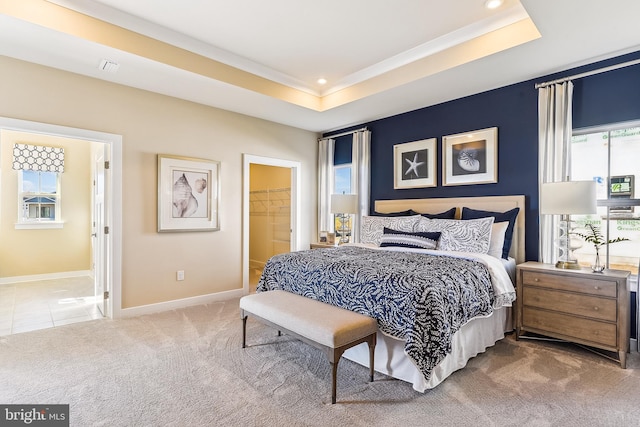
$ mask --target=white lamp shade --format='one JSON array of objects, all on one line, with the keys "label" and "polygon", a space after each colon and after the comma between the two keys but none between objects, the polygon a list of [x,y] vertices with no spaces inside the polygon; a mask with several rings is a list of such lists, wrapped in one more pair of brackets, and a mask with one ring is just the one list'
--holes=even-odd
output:
[{"label": "white lamp shade", "polygon": [[596,197],[596,181],[567,181],[563,182],[543,183],[541,187],[540,196],[540,213],[550,215],[557,214],[561,215],[576,214],[593,214],[597,213]]},{"label": "white lamp shade", "polygon": [[357,207],[357,195],[353,194],[331,194],[331,213],[338,214],[354,214],[358,212]]}]

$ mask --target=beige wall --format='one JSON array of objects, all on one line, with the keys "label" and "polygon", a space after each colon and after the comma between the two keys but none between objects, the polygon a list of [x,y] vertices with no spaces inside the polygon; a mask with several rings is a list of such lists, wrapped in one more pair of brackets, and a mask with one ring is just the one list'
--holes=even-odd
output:
[{"label": "beige wall", "polygon": [[[308,245],[315,226],[316,198],[316,134],[306,131],[238,114],[40,66],[0,56],[0,116],[118,134],[123,135],[123,240],[122,307],[126,308],[242,288],[242,153],[301,162],[302,167],[301,233],[303,245]],[[221,161],[220,232],[156,233],[157,194],[156,157],[159,153],[211,159]],[[177,270],[185,270],[185,280],[180,282],[175,280]]]},{"label": "beige wall", "polygon": [[[0,234],[0,278],[87,270],[91,269],[91,248],[90,244],[91,222],[91,211],[90,144],[83,141],[50,136],[2,130],[0,136]],[[60,147],[65,148],[65,171],[61,175],[61,209],[64,225],[62,229],[15,229],[18,212],[18,171],[12,170],[12,150],[14,143],[22,143]]]}]

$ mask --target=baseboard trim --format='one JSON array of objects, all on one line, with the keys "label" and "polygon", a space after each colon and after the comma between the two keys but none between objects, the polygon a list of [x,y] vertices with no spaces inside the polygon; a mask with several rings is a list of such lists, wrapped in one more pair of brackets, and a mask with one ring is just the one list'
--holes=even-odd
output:
[{"label": "baseboard trim", "polygon": [[49,280],[65,278],[79,277],[83,277],[87,276],[92,277],[94,273],[90,270],[81,270],[79,271],[62,272],[33,275],[18,276],[1,278],[0,279],[0,285],[6,285],[11,284],[45,280]]},{"label": "baseboard trim", "polygon": [[241,297],[245,294],[242,288],[236,290],[226,291],[222,292],[186,298],[164,302],[145,305],[128,308],[124,308],[120,310],[120,318],[132,317],[166,311],[178,309],[215,302],[219,302]]}]

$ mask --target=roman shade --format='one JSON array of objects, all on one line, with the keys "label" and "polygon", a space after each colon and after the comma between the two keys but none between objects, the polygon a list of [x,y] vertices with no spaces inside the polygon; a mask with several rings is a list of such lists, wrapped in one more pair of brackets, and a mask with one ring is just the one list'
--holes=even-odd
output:
[{"label": "roman shade", "polygon": [[13,170],[30,170],[37,171],[56,172],[60,173],[64,172],[64,148],[16,143],[13,149]]}]

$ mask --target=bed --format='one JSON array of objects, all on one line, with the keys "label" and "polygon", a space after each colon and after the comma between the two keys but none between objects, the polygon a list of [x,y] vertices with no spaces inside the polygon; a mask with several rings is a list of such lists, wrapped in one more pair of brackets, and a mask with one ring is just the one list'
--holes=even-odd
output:
[{"label": "bed", "polygon": [[[415,390],[422,392],[435,387],[455,371],[464,367],[468,360],[493,345],[512,329],[511,305],[515,297],[513,275],[516,263],[524,262],[524,196],[494,196],[488,197],[375,201],[375,212],[387,215],[363,217],[361,235],[362,243],[327,249],[317,249],[277,255],[268,261],[258,284],[258,292],[282,289],[375,317],[379,323],[374,370],[410,383]],[[369,354],[366,346],[359,345],[345,352],[344,357],[368,367]],[[508,253],[502,252],[506,225],[511,227],[511,243]],[[454,211],[456,219],[464,217],[465,221],[416,214],[437,214]],[[488,210],[493,213],[516,212],[509,221],[499,215],[486,215]]]}]

